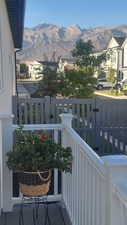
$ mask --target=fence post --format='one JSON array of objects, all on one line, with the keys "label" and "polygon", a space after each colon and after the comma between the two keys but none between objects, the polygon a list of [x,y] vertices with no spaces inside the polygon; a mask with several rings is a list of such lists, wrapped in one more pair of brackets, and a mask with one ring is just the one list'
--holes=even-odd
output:
[{"label": "fence post", "polygon": [[[62,113],[64,114],[60,114],[60,119],[61,117],[63,127],[62,132],[62,141],[61,139],[62,145],[63,147],[67,147],[68,145],[67,141],[68,139],[67,133],[66,130],[67,127],[70,128],[72,127],[72,123],[73,115],[68,113]],[[61,189],[62,193],[63,199],[66,199],[66,194],[67,196],[66,189],[66,176],[64,172],[62,174],[62,191]]]},{"label": "fence post", "polygon": [[[58,193],[58,169],[54,169],[54,194],[57,195]],[[58,130],[54,130],[54,140],[57,144],[58,142]]]},{"label": "fence post", "polygon": [[50,123],[50,103],[51,105],[50,100],[50,96],[45,96],[45,123],[48,123],[46,124]]},{"label": "fence post", "polygon": [[62,121],[62,125],[65,127],[72,127],[72,120],[74,116],[70,113],[64,113],[60,114],[60,117]]},{"label": "fence post", "polygon": [[66,148],[67,144],[66,141],[67,143],[67,138],[65,129],[66,127],[70,127],[71,128],[72,127],[72,123],[73,115],[68,113],[64,113],[59,115],[61,119],[63,127],[62,134],[62,144],[64,148],[65,146]]}]

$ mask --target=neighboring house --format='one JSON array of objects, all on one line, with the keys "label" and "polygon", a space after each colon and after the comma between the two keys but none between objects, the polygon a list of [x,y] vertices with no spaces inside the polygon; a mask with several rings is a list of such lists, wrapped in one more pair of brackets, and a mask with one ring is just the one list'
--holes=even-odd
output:
[{"label": "neighboring house", "polygon": [[[0,208],[10,211],[11,208],[12,187],[12,183],[10,183],[10,178],[12,175],[6,166],[5,159],[6,152],[10,151],[11,147],[12,139],[12,96],[16,94],[15,81],[16,83],[15,76],[15,67],[16,69],[15,60],[15,54],[16,50],[22,48],[22,43],[24,24],[24,18],[25,0],[0,0]],[[4,180],[3,177],[7,177]]]},{"label": "neighboring house", "polygon": [[58,64],[58,71],[60,72],[64,72],[65,69],[69,70],[74,68],[74,66],[76,62],[76,60],[74,58],[70,57],[61,57]]},{"label": "neighboring house", "polygon": [[53,61],[39,61],[39,62],[42,66],[44,71],[46,68],[50,68],[52,70],[57,70],[58,66],[58,63]]},{"label": "neighboring house", "polygon": [[37,61],[20,61],[20,64],[26,64],[28,67],[28,75],[29,79],[37,81],[35,80],[37,80],[41,78],[42,78],[42,73],[41,72],[43,71],[43,67],[42,64]]},{"label": "neighboring house", "polygon": [[106,73],[108,72],[108,68],[110,67],[114,69],[116,71],[116,75],[119,80],[126,79],[127,79],[127,38],[125,37],[112,37],[108,45],[106,52],[107,60],[101,64],[101,69]]}]

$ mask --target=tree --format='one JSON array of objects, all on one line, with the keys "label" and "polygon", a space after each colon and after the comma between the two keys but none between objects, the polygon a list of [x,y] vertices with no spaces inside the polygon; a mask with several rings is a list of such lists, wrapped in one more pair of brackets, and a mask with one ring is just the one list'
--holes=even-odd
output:
[{"label": "tree", "polygon": [[26,73],[24,74],[28,73],[28,66],[27,65],[23,63],[24,64],[20,64],[20,73]]},{"label": "tree", "polygon": [[84,41],[80,39],[76,43],[75,49],[72,52],[72,56],[75,57],[76,60],[76,64],[75,69],[71,70],[65,70],[65,87],[67,88],[63,88],[63,93],[66,95],[64,96],[85,98],[88,97],[92,97],[94,91],[93,87],[96,82],[96,78],[94,76],[94,69],[98,67],[101,63],[104,58],[105,57],[101,55],[98,57],[94,56],[93,54],[93,50],[94,48],[91,42],[91,41],[84,42]]},{"label": "tree", "polygon": [[43,77],[41,81],[40,82],[38,90],[34,93],[33,97],[37,97],[46,96],[54,97],[58,94],[61,94],[62,93],[62,89],[64,86],[64,78],[62,74],[59,73],[58,74],[56,69],[51,69],[51,68],[47,66],[44,70],[43,73]]},{"label": "tree", "polygon": [[86,42],[85,42],[81,39],[79,39],[76,43],[75,49],[72,52],[72,56],[76,58],[76,65],[80,66],[81,67],[89,67],[89,66],[93,68],[100,66],[100,65],[102,62],[102,61],[106,60],[106,54],[102,54],[98,56],[95,56],[94,51],[94,46],[93,46],[91,41],[90,40]]},{"label": "tree", "polygon": [[80,69],[82,68],[70,70],[66,70],[65,73],[65,85],[63,89],[62,90],[63,95],[73,98],[73,97],[80,98],[85,98],[92,97],[93,95],[93,90],[94,92],[93,86],[96,82],[96,78],[93,77],[93,72],[92,68],[88,67],[90,68],[85,69],[87,68]]},{"label": "tree", "polygon": [[117,79],[116,74],[116,70],[111,67],[109,67],[108,70],[107,77],[106,75],[106,80],[111,83],[112,83],[112,90],[113,88],[113,87]]}]

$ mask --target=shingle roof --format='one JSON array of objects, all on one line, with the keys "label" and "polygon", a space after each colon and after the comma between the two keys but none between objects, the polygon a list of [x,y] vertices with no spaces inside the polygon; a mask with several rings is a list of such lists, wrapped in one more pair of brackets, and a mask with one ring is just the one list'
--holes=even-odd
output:
[{"label": "shingle roof", "polygon": [[123,42],[125,41],[126,37],[115,37],[117,36],[114,37],[117,42],[119,45],[120,46],[122,46]]},{"label": "shingle roof", "polygon": [[22,46],[23,37],[24,23],[25,4],[25,0],[4,0],[6,1],[7,9],[9,17],[9,20],[12,32],[13,40],[14,40],[14,44],[15,48],[21,48]]}]

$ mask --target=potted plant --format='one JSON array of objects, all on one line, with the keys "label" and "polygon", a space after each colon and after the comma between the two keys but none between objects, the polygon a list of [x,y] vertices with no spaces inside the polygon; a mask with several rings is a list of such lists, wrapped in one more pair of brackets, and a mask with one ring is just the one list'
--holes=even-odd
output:
[{"label": "potted plant", "polygon": [[71,171],[72,155],[71,147],[63,148],[60,144],[56,144],[52,139],[48,137],[44,131],[42,131],[38,134],[37,132],[31,131],[24,131],[21,126],[20,128],[16,130],[16,140],[13,151],[7,152],[7,164],[8,168],[18,173],[20,192],[24,195],[31,196],[35,196],[44,195],[48,193],[51,179],[52,169],[57,168],[62,171],[69,172]]}]

